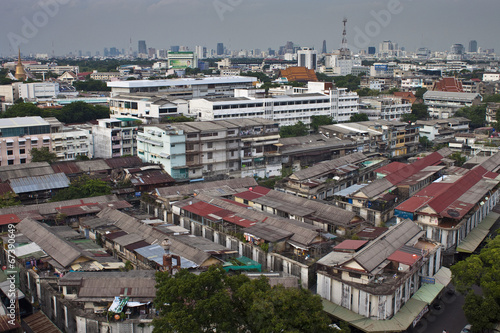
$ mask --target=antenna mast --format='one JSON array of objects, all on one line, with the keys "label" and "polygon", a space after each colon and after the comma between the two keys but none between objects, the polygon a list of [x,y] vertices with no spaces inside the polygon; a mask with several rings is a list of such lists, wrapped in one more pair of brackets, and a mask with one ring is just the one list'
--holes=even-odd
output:
[{"label": "antenna mast", "polygon": [[349,56],[350,54],[350,50],[348,49],[347,42],[347,34],[346,30],[347,18],[344,18],[343,21],[343,25],[342,42],[340,52],[341,56]]}]

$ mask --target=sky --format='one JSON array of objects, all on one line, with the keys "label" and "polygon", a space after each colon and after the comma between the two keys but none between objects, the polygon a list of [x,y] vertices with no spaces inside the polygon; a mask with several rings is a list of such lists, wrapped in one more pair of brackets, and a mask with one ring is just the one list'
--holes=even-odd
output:
[{"label": "sky", "polygon": [[435,51],[449,50],[452,44],[461,43],[467,48],[470,40],[477,40],[479,48],[493,48],[500,54],[500,21],[497,17],[500,10],[500,1],[496,0],[37,0],[0,0],[0,56],[16,54],[19,46],[24,54],[43,53],[62,55],[80,50],[103,53],[105,47],[129,50],[130,44],[135,52],[138,47],[138,40],[146,40],[147,46],[165,50],[174,45],[184,45],[193,50],[196,45],[202,45],[215,50],[217,42],[222,42],[229,50],[252,49],[277,49],[288,41],[293,41],[295,45],[312,47],[321,50],[323,40],[327,40],[327,51],[340,48],[343,17],[347,18],[347,37],[349,46],[352,50],[365,49],[369,46],[378,47],[381,41],[390,40],[409,51],[414,51],[420,47],[427,47]]}]

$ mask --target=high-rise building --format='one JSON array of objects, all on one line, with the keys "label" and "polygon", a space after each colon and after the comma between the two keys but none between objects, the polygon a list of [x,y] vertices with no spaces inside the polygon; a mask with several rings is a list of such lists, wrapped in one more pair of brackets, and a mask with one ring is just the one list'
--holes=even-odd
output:
[{"label": "high-rise building", "polygon": [[368,54],[370,55],[374,55],[376,52],[376,48],[372,46],[368,47]]},{"label": "high-rise building", "polygon": [[465,50],[465,47],[461,44],[453,44],[451,48],[451,53],[456,55],[460,55],[464,54]]},{"label": "high-rise building", "polygon": [[149,48],[148,51],[148,55],[150,58],[154,58],[156,55],[156,49],[154,48]]},{"label": "high-rise building", "polygon": [[323,40],[322,52],[323,54],[327,53],[327,51],[326,40]]},{"label": "high-rise building", "polygon": [[297,52],[298,58],[298,66],[301,67],[306,67],[307,69],[311,69],[316,70],[317,68],[317,51],[311,48],[303,47],[305,48],[303,48]]},{"label": "high-rise building", "polygon": [[195,48],[195,52],[197,55],[198,59],[205,59],[207,56],[207,51],[206,47],[202,46],[196,46]]},{"label": "high-rise building", "polygon": [[138,53],[141,54],[147,54],[148,52],[146,45],[146,41],[145,40],[141,40],[139,41],[138,42]]},{"label": "high-rise building", "polygon": [[217,43],[217,53],[218,57],[220,55],[224,55],[224,47],[223,43]]},{"label": "high-rise building", "polygon": [[171,52],[179,52],[180,50],[180,46],[171,46],[170,49]]},{"label": "high-rise building", "polygon": [[475,40],[471,40],[469,43],[469,45],[468,52],[475,53],[477,53],[478,48],[477,41]]}]

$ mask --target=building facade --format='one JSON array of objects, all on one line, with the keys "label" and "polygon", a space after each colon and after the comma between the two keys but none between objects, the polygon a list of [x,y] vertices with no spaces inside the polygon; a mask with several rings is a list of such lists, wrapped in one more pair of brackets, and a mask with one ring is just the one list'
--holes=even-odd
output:
[{"label": "building facade", "polygon": [[138,127],[137,120],[132,118],[115,118],[113,119],[98,119],[98,125],[92,126],[93,144],[93,156],[97,158],[107,158],[118,157],[126,155],[137,155],[136,138]]}]

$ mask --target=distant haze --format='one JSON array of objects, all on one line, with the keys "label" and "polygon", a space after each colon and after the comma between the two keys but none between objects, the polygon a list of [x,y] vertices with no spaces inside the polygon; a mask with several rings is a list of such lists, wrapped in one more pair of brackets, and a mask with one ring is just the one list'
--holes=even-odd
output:
[{"label": "distant haze", "polygon": [[[184,45],[193,50],[196,45],[202,45],[214,50],[218,41],[230,50],[249,49],[277,49],[289,40],[300,46],[312,46],[321,51],[322,40],[327,40],[327,51],[338,49],[341,41],[342,19],[347,17],[347,38],[352,50],[374,45],[377,49],[382,40],[390,40],[409,51],[414,51],[420,47],[427,47],[435,51],[449,50],[452,44],[461,43],[467,48],[470,40],[476,39],[480,48],[493,48],[500,54],[500,41],[498,37],[500,5],[500,0],[280,0],[41,0],[2,0],[0,8],[0,55],[4,56],[17,53],[15,47],[19,45],[23,53],[44,53],[61,55],[80,50],[103,53],[104,48],[114,47],[128,51],[131,43],[132,51],[137,51],[138,40],[146,40],[147,48],[167,49],[172,45]],[[381,13],[376,19],[374,13]]]}]

